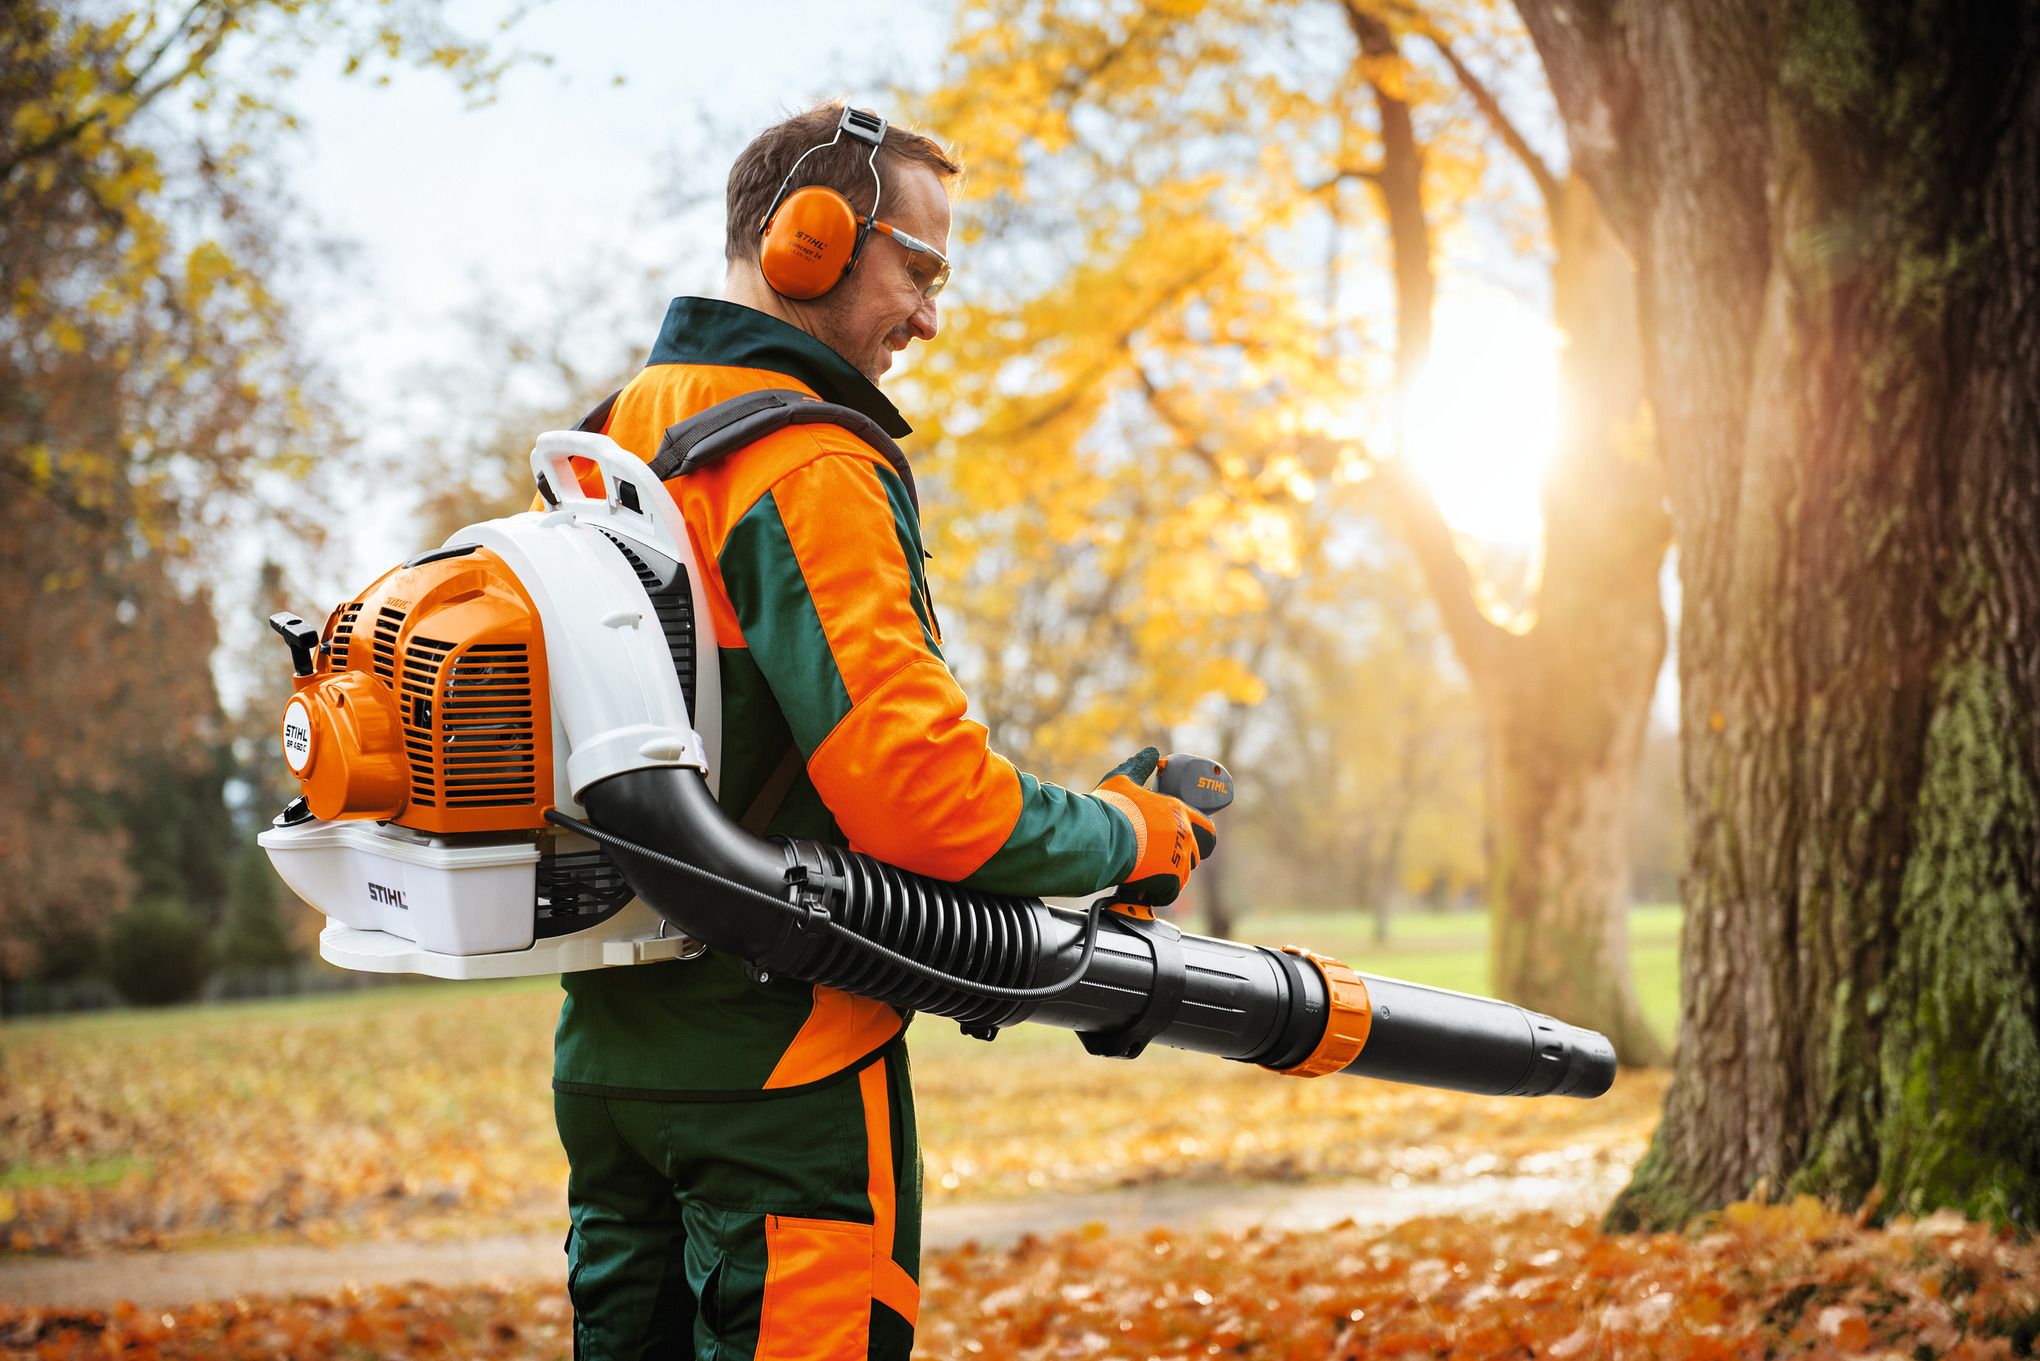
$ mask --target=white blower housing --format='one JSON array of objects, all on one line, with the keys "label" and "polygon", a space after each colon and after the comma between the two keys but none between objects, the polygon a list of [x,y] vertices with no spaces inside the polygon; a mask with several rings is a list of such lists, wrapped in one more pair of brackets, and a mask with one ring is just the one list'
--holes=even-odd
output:
[{"label": "white blower housing", "polygon": [[[722,726],[714,631],[686,528],[668,492],[641,460],[598,433],[550,432],[539,438],[530,463],[555,508],[467,526],[441,548],[409,559],[331,615],[286,714],[285,751],[308,794],[258,838],[288,886],[330,918],[319,945],[325,959],[346,968],[466,979],[534,975],[690,957],[702,949],[634,898],[593,842],[544,823],[546,805],[580,818],[579,791],[618,772],[660,765],[692,766],[715,786]],[[506,632],[482,605],[492,593],[531,611],[522,675],[492,662],[518,645],[484,641]],[[506,680],[525,682],[516,707],[502,707]],[[520,742],[491,742],[508,731]]]}]

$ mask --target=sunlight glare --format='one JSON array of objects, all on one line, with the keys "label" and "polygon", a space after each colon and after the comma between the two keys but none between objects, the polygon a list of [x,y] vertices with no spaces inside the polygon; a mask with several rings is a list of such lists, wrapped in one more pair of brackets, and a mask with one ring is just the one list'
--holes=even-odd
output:
[{"label": "sunlight glare", "polygon": [[1532,547],[1541,537],[1540,483],[1554,453],[1558,415],[1557,364],[1562,337],[1549,323],[1508,292],[1491,288],[1449,292],[1436,306],[1432,357],[1413,388],[1403,415],[1403,451],[1437,499],[1447,523],[1462,534]]}]

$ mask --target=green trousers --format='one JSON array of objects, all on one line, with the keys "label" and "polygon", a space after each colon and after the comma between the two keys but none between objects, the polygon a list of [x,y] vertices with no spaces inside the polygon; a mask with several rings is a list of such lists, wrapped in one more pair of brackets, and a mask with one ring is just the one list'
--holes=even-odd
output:
[{"label": "green trousers", "polygon": [[899,1039],[857,1069],[790,1096],[728,1102],[660,1101],[555,1093],[556,1123],[570,1161],[569,1291],[574,1309],[576,1361],[698,1358],[703,1361],[908,1361],[918,1309],[921,1170],[905,1047]]}]

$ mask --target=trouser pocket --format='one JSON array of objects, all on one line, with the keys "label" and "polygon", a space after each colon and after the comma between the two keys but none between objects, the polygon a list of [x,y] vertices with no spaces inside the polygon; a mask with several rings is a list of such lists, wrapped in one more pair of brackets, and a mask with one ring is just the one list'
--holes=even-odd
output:
[{"label": "trouser pocket", "polygon": [[867,1355],[872,1291],[873,1228],[870,1224],[768,1215],[765,1224],[768,1257],[755,1361],[864,1361]]}]

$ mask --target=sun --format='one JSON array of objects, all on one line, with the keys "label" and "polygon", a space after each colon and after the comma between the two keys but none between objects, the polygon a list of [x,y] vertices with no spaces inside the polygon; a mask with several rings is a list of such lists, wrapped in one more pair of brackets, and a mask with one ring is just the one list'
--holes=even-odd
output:
[{"label": "sun", "polygon": [[1549,322],[1501,288],[1466,288],[1449,291],[1435,307],[1432,358],[1411,389],[1402,414],[1402,446],[1405,457],[1432,491],[1450,527],[1474,537],[1530,547],[1539,543],[1543,527],[1538,489],[1554,452],[1558,421],[1557,365],[1562,338]]}]

